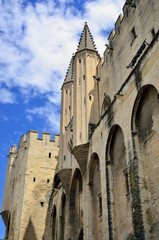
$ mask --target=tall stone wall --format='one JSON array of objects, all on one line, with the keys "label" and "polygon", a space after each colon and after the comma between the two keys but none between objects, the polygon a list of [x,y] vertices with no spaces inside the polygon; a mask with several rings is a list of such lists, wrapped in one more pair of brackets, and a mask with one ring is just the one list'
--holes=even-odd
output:
[{"label": "tall stone wall", "polygon": [[[32,239],[42,239],[44,233],[46,217],[49,200],[51,194],[54,174],[56,167],[58,159],[59,145],[59,136],[55,134],[55,140],[50,140],[50,133],[42,133],[42,139],[38,138],[38,131],[29,131],[26,138],[25,134],[21,139],[18,146],[17,150],[14,149],[15,154],[14,159],[12,167],[14,169],[14,173],[10,181],[11,175],[8,170],[6,180],[6,181],[14,184],[10,186],[5,186],[2,210],[1,212],[8,211],[8,218],[7,225],[9,220],[10,221],[8,229],[8,239],[16,240],[19,239],[29,240]],[[13,146],[10,151],[8,165],[9,170],[11,161],[11,156],[13,151]],[[8,200],[10,201],[8,204]]]}]

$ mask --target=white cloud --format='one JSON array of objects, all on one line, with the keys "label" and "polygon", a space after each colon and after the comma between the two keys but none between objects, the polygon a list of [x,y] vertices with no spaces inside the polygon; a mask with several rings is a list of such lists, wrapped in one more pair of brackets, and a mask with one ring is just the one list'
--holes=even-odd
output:
[{"label": "white cloud", "polygon": [[2,88],[0,90],[0,103],[6,103],[4,104],[8,103],[12,103],[11,104],[15,103],[15,98],[14,94],[9,91],[9,90]]},{"label": "white cloud", "polygon": [[43,127],[43,131],[48,131],[59,132],[60,126],[60,113],[59,113],[57,108],[50,103],[49,102],[44,105],[44,106],[32,108],[31,109],[27,109],[27,114],[28,112],[30,117],[34,116],[37,116],[44,120],[43,121],[45,126]]},{"label": "white cloud", "polygon": [[26,117],[30,123],[31,122],[33,121],[33,117],[31,115],[27,115]]},{"label": "white cloud", "polygon": [[[72,55],[76,50],[79,39],[79,35],[82,31],[85,21],[87,21],[95,41],[100,54],[102,55],[105,48],[105,44],[107,40],[107,36],[103,36],[102,31],[112,28],[121,10],[124,0],[103,0],[85,1],[82,11],[76,8],[75,1],[71,0],[58,0],[60,1],[50,0],[35,2],[34,6],[28,3],[24,5],[22,0],[0,1],[0,82],[5,83],[8,88],[18,87],[21,92],[24,96],[24,101],[28,102],[30,97],[35,95],[29,93],[32,91],[36,92],[36,98],[40,94],[48,94],[48,99],[50,102],[59,106],[60,98],[60,89],[68,66]],[[7,91],[3,100],[1,96],[1,103],[11,103],[15,101],[14,95],[11,92]],[[51,118],[47,115],[49,123],[52,124],[52,117],[56,116],[54,112],[51,112]],[[59,125],[56,121],[56,126]]]}]

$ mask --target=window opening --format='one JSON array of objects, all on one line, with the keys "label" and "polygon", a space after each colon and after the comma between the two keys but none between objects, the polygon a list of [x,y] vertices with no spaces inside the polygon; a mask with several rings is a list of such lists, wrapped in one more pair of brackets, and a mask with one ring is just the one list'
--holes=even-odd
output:
[{"label": "window opening", "polygon": [[41,206],[44,206],[44,202],[40,202]]},{"label": "window opening", "polygon": [[71,106],[69,106],[69,110],[71,110]]},{"label": "window opening", "polygon": [[51,158],[51,152],[49,152],[49,158]]},{"label": "window opening", "polygon": [[66,93],[67,95],[67,91],[66,89]]},{"label": "window opening", "polygon": [[50,181],[50,179],[47,179],[47,183],[51,182]]},{"label": "window opening", "polygon": [[79,181],[79,194],[82,190],[82,178],[80,176]]},{"label": "window opening", "polygon": [[101,194],[98,195],[99,205],[99,216],[103,215],[102,214],[102,198]]},{"label": "window opening", "polygon": [[82,135],[80,131],[80,141],[82,136]]},{"label": "window opening", "polygon": [[64,162],[66,159],[66,155],[64,155]]},{"label": "window opening", "polygon": [[153,38],[154,38],[156,34],[155,33],[154,27],[153,29],[152,27],[151,33]]},{"label": "window opening", "polygon": [[85,75],[83,75],[83,80],[85,80]]},{"label": "window opening", "polygon": [[79,59],[79,63],[81,63],[81,59]]},{"label": "window opening", "polygon": [[131,31],[131,32],[132,44],[133,42],[137,36],[136,34],[135,27],[133,27]]},{"label": "window opening", "polygon": [[89,100],[91,101],[91,96],[89,96]]},{"label": "window opening", "polygon": [[33,182],[37,181],[36,180],[35,176],[33,179]]}]

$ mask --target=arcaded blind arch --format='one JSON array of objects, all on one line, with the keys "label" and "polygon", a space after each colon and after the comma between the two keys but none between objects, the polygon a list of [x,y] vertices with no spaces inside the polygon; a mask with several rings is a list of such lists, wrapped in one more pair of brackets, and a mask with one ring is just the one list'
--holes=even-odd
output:
[{"label": "arcaded blind arch", "polygon": [[52,240],[56,240],[57,238],[57,212],[55,204],[53,207],[52,216]]},{"label": "arcaded blind arch", "polygon": [[82,201],[83,183],[82,175],[80,169],[75,169],[75,171],[72,179],[70,193],[69,213],[70,234],[69,235],[74,237],[76,240],[80,233],[82,228],[83,230],[83,216]]},{"label": "arcaded blind arch", "polygon": [[158,127],[157,121],[159,120],[158,117],[159,112],[158,97],[158,93],[156,89],[156,88],[151,85],[146,86],[148,87],[143,88],[143,89],[140,94],[142,94],[138,105],[136,114],[135,119],[135,124],[138,136],[140,141],[146,141],[148,136]]},{"label": "arcaded blind arch", "polygon": [[158,239],[159,231],[157,226],[159,222],[159,193],[158,189],[159,175],[159,162],[158,158],[159,154],[158,146],[159,140],[159,111],[158,92],[156,88],[152,85],[144,85],[140,90],[137,96],[134,106],[132,118],[132,136],[134,147],[135,156],[137,160],[138,166],[139,183],[139,187],[141,198],[143,215],[145,215],[144,222],[144,226],[147,236],[149,236],[150,232],[153,231],[154,239]]},{"label": "arcaded blind arch", "polygon": [[66,196],[63,192],[61,200],[61,204],[60,209],[61,207],[60,212],[60,220],[59,218],[60,226],[60,240],[64,240],[65,234],[65,228],[66,214]]},{"label": "arcaded blind arch", "polygon": [[132,232],[131,208],[130,206],[128,186],[128,173],[126,157],[126,150],[123,131],[119,125],[114,125],[111,129],[109,134],[106,152],[106,160],[107,170],[106,172],[107,176],[106,180],[107,188],[107,197],[108,211],[111,211],[108,215],[108,220],[110,235],[109,233],[110,239],[125,239],[129,237]]},{"label": "arcaded blind arch", "polygon": [[100,161],[98,156],[97,153],[93,153],[91,157],[90,163],[89,174],[89,180],[90,198],[91,202],[90,203],[90,214],[91,226],[94,237],[94,239],[99,240],[103,238],[102,231],[102,212],[103,208],[102,203],[101,182],[101,176],[100,165]]}]

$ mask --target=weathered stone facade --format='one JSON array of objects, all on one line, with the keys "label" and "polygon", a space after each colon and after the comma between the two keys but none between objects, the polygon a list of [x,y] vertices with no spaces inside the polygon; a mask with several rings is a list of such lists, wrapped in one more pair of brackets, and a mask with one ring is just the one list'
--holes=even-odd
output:
[{"label": "weathered stone facade", "polygon": [[50,140],[50,133],[43,133],[42,139],[38,139],[38,131],[29,131],[26,135],[22,135],[17,150],[15,145],[10,148],[8,159],[8,163],[6,179],[3,199],[2,212],[1,214],[6,225],[6,235],[5,239],[10,239],[18,240],[16,239],[31,240],[42,239],[43,236],[49,199],[51,194],[54,175],[58,159],[59,147],[59,136],[55,134],[55,140]]},{"label": "weathered stone facade", "polygon": [[123,15],[120,15],[115,24],[115,29],[110,33],[108,45],[104,53],[104,59],[100,58],[86,22],[84,27],[77,51],[73,56],[62,87],[60,143],[59,160],[54,178],[52,192],[50,197],[45,226],[43,226],[43,239],[50,240],[100,240],[104,239],[115,240],[159,240],[159,163],[158,159],[159,153],[158,147],[159,137],[159,102],[158,98],[159,84],[159,2],[154,0],[137,0],[131,1],[127,0],[123,8]]}]

